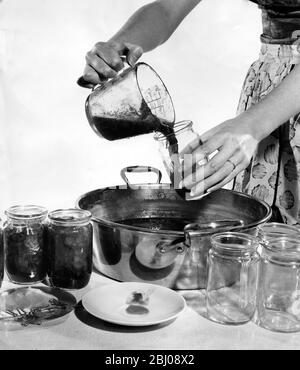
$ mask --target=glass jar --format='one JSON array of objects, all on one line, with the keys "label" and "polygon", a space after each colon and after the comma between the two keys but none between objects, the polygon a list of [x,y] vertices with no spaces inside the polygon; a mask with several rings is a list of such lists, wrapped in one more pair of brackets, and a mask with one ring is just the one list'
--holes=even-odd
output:
[{"label": "glass jar", "polygon": [[51,286],[67,289],[80,289],[85,287],[89,282],[92,271],[92,254],[93,250],[92,243],[92,226],[90,222],[91,218],[91,212],[77,209],[66,209],[64,210],[57,210],[49,213],[49,222],[47,239],[48,251],[48,275]]},{"label": "glass jar", "polygon": [[45,221],[47,214],[46,208],[33,205],[27,205],[23,206],[14,206],[5,211],[7,218],[4,228],[4,236],[5,266],[8,277],[13,283],[26,285],[36,283],[42,281],[46,275],[45,237]]},{"label": "glass jar", "polygon": [[213,321],[224,324],[237,325],[246,323],[250,321],[254,315],[256,304],[257,273],[258,269],[259,256],[257,252],[258,243],[257,239],[247,234],[230,232],[216,234],[211,237],[212,247],[209,253],[208,260],[208,274],[206,292],[206,301],[207,317]]},{"label": "glass jar", "polygon": [[287,236],[292,236],[290,237],[299,236],[300,238],[300,230],[295,226],[280,223],[272,222],[271,223],[267,223],[261,227],[260,226],[260,231],[259,233],[261,240],[262,243],[264,243],[271,239],[278,237]]},{"label": "glass jar", "polygon": [[186,176],[190,174],[190,169],[193,168],[194,179],[194,183],[196,183],[203,179],[203,173],[201,172],[199,167],[207,163],[207,158],[202,156],[197,156],[190,154],[185,154],[183,159],[180,157],[180,153],[191,145],[201,145],[201,141],[200,137],[193,129],[193,121],[182,121],[175,124],[173,132],[167,135],[157,133],[154,137],[159,145],[159,151],[165,168],[175,189],[181,189],[181,182]]},{"label": "glass jar", "polygon": [[297,238],[282,236],[270,240],[263,245],[259,271],[258,299],[257,306],[257,315],[256,320],[257,324],[267,329],[278,332],[295,332],[300,331],[300,240]]}]

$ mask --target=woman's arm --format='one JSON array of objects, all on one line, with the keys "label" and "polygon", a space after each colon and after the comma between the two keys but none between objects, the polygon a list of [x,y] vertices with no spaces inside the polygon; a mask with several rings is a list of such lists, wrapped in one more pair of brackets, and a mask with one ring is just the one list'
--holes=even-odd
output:
[{"label": "woman's arm", "polygon": [[217,154],[212,157],[206,165],[197,168],[197,174],[195,180],[195,173],[191,174],[192,169],[187,169],[187,175],[183,183],[186,187],[191,188],[193,196],[199,196],[206,190],[212,191],[221,188],[233,179],[243,170],[248,166],[259,142],[265,138],[281,125],[300,112],[300,65],[297,65],[289,75],[271,93],[258,103],[235,118],[224,122],[205,133],[201,138],[204,144],[200,146],[195,143],[188,147],[182,152],[182,156],[192,153],[194,157],[198,160],[217,151]]},{"label": "woman's arm", "polygon": [[86,54],[86,64],[83,76],[84,80],[92,85],[98,84],[103,79],[113,77],[124,67],[121,56],[126,56],[127,62],[133,66],[143,53],[143,51],[150,51],[165,42],[173,33],[182,21],[201,0],[158,0],[142,7],[134,13],[121,29],[107,42],[98,42],[91,51]]},{"label": "woman's arm", "polygon": [[146,5],[133,14],[117,34],[110,39],[110,41],[117,42],[127,42],[138,45],[146,52],[152,50],[166,41],[173,33],[182,21],[201,0],[158,0]]}]

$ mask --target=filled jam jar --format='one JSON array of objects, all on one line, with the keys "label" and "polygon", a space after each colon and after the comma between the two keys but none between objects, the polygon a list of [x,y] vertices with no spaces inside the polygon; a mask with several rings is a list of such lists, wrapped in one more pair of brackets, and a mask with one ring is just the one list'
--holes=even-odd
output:
[{"label": "filled jam jar", "polygon": [[92,243],[92,226],[90,222],[91,218],[91,212],[77,209],[65,209],[63,210],[57,210],[49,213],[49,221],[47,235],[48,274],[49,281],[52,286],[67,289],[80,289],[85,287],[89,282],[92,271],[92,254],[93,250]]},{"label": "filled jam jar", "polygon": [[46,276],[45,234],[45,220],[47,216],[47,212],[46,208],[34,205],[27,205],[23,206],[15,206],[11,207],[5,212],[7,220],[4,226],[4,242],[5,264],[7,275],[11,282],[18,284],[32,284],[42,281]]}]

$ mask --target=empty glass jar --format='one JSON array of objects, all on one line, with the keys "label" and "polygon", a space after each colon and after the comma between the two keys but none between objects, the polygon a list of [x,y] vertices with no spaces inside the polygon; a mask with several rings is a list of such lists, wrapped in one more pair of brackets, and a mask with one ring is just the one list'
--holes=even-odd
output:
[{"label": "empty glass jar", "polygon": [[183,121],[175,124],[174,127],[174,131],[166,135],[157,132],[154,137],[159,145],[159,151],[165,168],[175,189],[180,189],[180,182],[190,173],[190,169],[193,168],[194,182],[196,182],[203,178],[203,174],[200,170],[199,167],[207,162],[207,158],[199,155],[198,157],[189,153],[184,155],[184,158],[179,157],[181,152],[192,144],[193,146],[202,144],[200,137],[193,129],[193,121]]},{"label": "empty glass jar", "polygon": [[260,228],[260,237],[262,242],[266,242],[271,239],[278,237],[287,236],[291,237],[290,236],[294,237],[295,236],[299,236],[300,238],[300,230],[298,227],[281,223],[271,222],[272,223],[267,223]]},{"label": "empty glass jar", "polygon": [[256,321],[258,325],[270,330],[280,332],[293,332],[300,331],[300,239],[283,236],[268,240],[263,246],[259,271],[258,299],[257,304],[257,314]]},{"label": "empty glass jar", "polygon": [[259,257],[257,251],[258,243],[257,239],[247,234],[230,232],[218,234],[211,237],[212,245],[208,258],[208,276],[206,292],[206,301],[207,317],[213,321],[224,324],[237,325],[246,323],[250,321],[255,314],[256,300],[257,277]]},{"label": "empty glass jar", "polygon": [[27,205],[23,206],[14,206],[10,208],[5,212],[7,219],[4,229],[5,266],[9,280],[17,284],[30,284],[42,281],[46,275],[45,235],[45,221],[47,214],[47,210],[43,207],[32,205]]},{"label": "empty glass jar", "polygon": [[90,222],[91,218],[91,212],[77,209],[66,209],[64,210],[57,210],[49,213],[49,223],[47,236],[48,252],[48,275],[51,285],[56,287],[68,289],[80,289],[85,287],[89,282],[92,271],[92,226]]}]

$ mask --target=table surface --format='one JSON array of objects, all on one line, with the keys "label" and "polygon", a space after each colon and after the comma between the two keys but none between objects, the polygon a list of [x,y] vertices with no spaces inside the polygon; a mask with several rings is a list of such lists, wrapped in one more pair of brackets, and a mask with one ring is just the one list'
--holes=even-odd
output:
[{"label": "table surface", "polygon": [[[93,273],[90,283],[85,289],[73,292],[78,302],[78,308],[66,317],[63,321],[56,325],[40,327],[39,326],[21,327],[17,330],[1,330],[0,341],[0,350],[15,350],[19,349],[34,350],[52,350],[56,349],[63,350],[194,350],[217,349],[237,350],[248,349],[268,349],[279,350],[300,348],[300,333],[290,334],[282,334],[271,332],[257,326],[253,322],[239,326],[227,326],[214,323],[206,319],[203,314],[203,291],[180,291],[187,301],[187,306],[177,319],[167,324],[150,327],[126,327],[110,324],[94,317],[84,310],[80,302],[85,293],[95,288],[108,283],[120,284],[96,273]],[[0,291],[16,286],[4,280]]]}]

